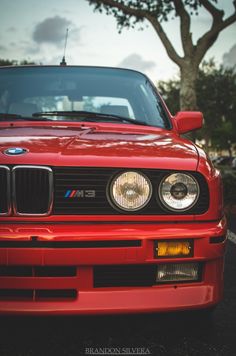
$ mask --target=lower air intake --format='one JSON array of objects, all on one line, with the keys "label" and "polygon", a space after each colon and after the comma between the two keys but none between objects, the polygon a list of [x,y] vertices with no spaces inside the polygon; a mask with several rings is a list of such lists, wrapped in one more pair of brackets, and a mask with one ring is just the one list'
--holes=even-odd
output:
[{"label": "lower air intake", "polygon": [[66,299],[72,300],[76,299],[77,295],[77,290],[71,289],[48,290],[38,289],[40,290],[25,289],[27,290],[21,289],[23,290],[5,289],[0,289],[0,300],[32,300],[36,301],[41,300],[55,300],[59,299],[68,300]]},{"label": "lower air intake", "polygon": [[133,287],[138,286],[142,287],[155,285],[156,271],[157,268],[156,265],[117,265],[113,266],[94,266],[94,288],[105,287],[122,287],[131,286]]}]

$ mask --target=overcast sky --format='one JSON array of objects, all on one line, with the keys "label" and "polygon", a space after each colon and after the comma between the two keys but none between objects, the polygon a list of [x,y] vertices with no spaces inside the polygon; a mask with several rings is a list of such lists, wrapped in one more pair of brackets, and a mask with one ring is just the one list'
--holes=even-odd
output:
[{"label": "overcast sky", "polygon": [[[0,0],[1,9],[0,18],[0,58],[21,60],[25,59],[45,64],[59,64],[63,54],[64,42],[66,28],[69,28],[69,33],[66,56],[67,64],[113,66],[119,66],[137,69],[147,74],[154,81],[170,78],[178,74],[178,69],[168,57],[160,41],[151,26],[147,26],[142,32],[135,29],[123,30],[122,34],[118,34],[116,22],[113,17],[93,12],[93,7],[88,5],[87,0]],[[222,32],[217,41],[207,54],[206,58],[214,57],[218,63],[224,62],[229,65],[236,64],[236,23]],[[211,20],[205,12],[200,12],[199,16],[195,18],[192,28],[194,40],[211,26]],[[166,29],[169,36],[181,55],[181,47],[178,34],[179,26],[178,19],[167,23]],[[233,11],[232,0],[219,0],[219,4],[228,14]]]}]

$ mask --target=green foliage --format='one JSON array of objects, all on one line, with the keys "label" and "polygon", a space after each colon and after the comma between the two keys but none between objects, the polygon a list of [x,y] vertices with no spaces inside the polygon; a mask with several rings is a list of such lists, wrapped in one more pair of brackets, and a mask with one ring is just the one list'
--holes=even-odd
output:
[{"label": "green foliage", "polygon": [[174,114],[180,111],[180,80],[176,79],[171,80],[167,81],[159,81],[158,84],[158,88],[169,109],[171,110],[172,114]]},{"label": "green foliage", "polygon": [[224,204],[226,205],[231,204],[236,202],[236,171],[231,170],[233,171],[229,172],[231,171],[226,172],[222,171],[223,182],[224,198]]},{"label": "green foliage", "polygon": [[[197,96],[197,103],[199,110],[204,113],[204,126],[197,134],[197,138],[206,140],[207,149],[211,143],[214,148],[223,149],[227,149],[231,153],[232,144],[236,143],[236,122],[235,118],[236,106],[236,73],[231,69],[226,69],[221,66],[216,66],[216,65],[213,59],[208,62],[204,62],[200,68],[196,84]],[[158,86],[161,93],[166,101],[168,106],[174,114],[179,110],[178,100],[179,96],[180,80],[170,80],[167,82],[159,81]]]},{"label": "green foliage", "polygon": [[15,65],[18,63],[16,61],[12,60],[5,59],[7,60],[3,59],[0,59],[0,66],[6,66]]},{"label": "green foliage", "polygon": [[[124,28],[133,28],[138,23],[141,29],[145,21],[151,25],[162,43],[170,59],[176,63],[180,70],[181,78],[180,103],[181,108],[193,110],[197,108],[196,88],[195,85],[200,63],[208,50],[218,38],[219,33],[229,26],[236,22],[236,9],[234,5],[234,12],[226,18],[224,10],[216,6],[218,0],[135,0],[87,0],[89,4],[94,6],[95,11],[103,12],[114,17],[117,22],[119,33]],[[198,15],[199,8],[205,10],[211,18],[209,22],[209,29],[200,37],[195,41],[193,41],[192,30],[192,15]],[[179,54],[161,23],[175,18],[179,18],[179,23],[180,37],[183,51],[183,55]],[[231,0],[233,5],[236,0]]]},{"label": "green foliage", "polygon": [[17,61],[16,65],[32,65],[37,64],[35,62],[26,60],[23,60],[19,61],[21,62]]},{"label": "green foliage", "polygon": [[219,144],[220,148],[227,148],[227,144],[226,140],[228,140],[236,142],[236,137],[234,137],[232,130],[236,130],[235,114],[236,106],[236,73],[231,69],[226,69],[221,66],[218,68],[212,59],[208,62],[204,62],[199,72],[197,83],[197,101],[199,109],[204,113],[205,123],[202,133],[204,137],[211,132],[214,146],[215,145]]},{"label": "green foliage", "polygon": [[84,101],[83,110],[92,112],[94,111],[95,113],[96,109],[96,106],[94,104],[94,97],[87,97],[83,99],[85,100]]},{"label": "green foliage", "polygon": [[19,61],[15,60],[3,59],[0,58],[0,66],[4,66],[19,65],[27,65],[34,64],[36,63],[26,60]]},{"label": "green foliage", "polygon": [[[173,2],[173,0],[162,0],[164,1],[156,0],[115,0],[120,5],[121,5],[119,10],[111,5],[104,4],[102,1],[96,0],[87,0],[90,4],[94,6],[95,11],[103,12],[104,10],[107,15],[112,15],[116,18],[119,31],[120,33],[123,28],[133,28],[138,23],[142,23],[145,18],[143,12],[149,13],[152,17],[156,18],[160,22],[169,20],[169,18],[173,18],[177,16]],[[200,5],[198,0],[184,0],[183,2],[190,11],[191,15],[193,13],[198,14],[198,9]],[[122,5],[127,6],[137,11],[135,16],[122,11]],[[217,2],[217,0],[213,0],[213,2]]]},{"label": "green foliage", "polygon": [[220,149],[228,150],[230,157],[232,154],[232,147],[236,142],[236,126],[233,122],[229,120],[225,122],[221,122],[216,128],[212,130],[212,134],[211,138],[212,140],[212,144],[215,148]]}]

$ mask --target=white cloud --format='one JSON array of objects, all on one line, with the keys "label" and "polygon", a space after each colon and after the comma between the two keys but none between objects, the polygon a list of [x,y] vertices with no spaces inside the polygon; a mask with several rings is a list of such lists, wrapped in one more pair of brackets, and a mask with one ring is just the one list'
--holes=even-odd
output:
[{"label": "white cloud", "polygon": [[236,66],[236,44],[228,51],[230,52],[225,53],[223,56],[223,65],[226,67],[232,67]]},{"label": "white cloud", "polygon": [[35,43],[40,44],[53,44],[56,46],[61,46],[65,39],[66,30],[68,27],[74,39],[76,37],[78,42],[79,38],[79,29],[69,20],[63,17],[57,16],[52,17],[44,19],[44,20],[36,25],[33,34],[33,39]]},{"label": "white cloud", "polygon": [[0,51],[6,51],[7,49],[7,47],[2,45],[0,45]]},{"label": "white cloud", "polygon": [[17,31],[16,27],[12,26],[8,28],[7,31],[7,32],[14,33]]},{"label": "white cloud", "polygon": [[126,68],[135,69],[141,71],[146,71],[154,69],[154,68],[156,65],[156,63],[154,61],[148,60],[143,59],[139,54],[135,53],[132,54],[124,58],[118,65],[119,67]]}]

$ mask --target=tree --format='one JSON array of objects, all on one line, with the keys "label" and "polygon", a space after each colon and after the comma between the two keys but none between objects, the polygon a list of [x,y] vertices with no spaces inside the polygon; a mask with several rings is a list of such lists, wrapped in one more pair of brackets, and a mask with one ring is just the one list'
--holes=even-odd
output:
[{"label": "tree", "polygon": [[4,66],[19,65],[27,65],[34,64],[36,63],[32,62],[25,60],[20,61],[20,62],[16,60],[2,59],[0,57],[0,66]]},{"label": "tree", "polygon": [[168,107],[172,114],[176,114],[180,109],[180,79],[171,79],[167,81],[159,81],[157,85],[158,89],[160,92]]},{"label": "tree", "polygon": [[226,69],[222,66],[217,67],[212,59],[208,62],[204,62],[200,69],[197,81],[197,99],[200,110],[204,113],[205,123],[201,133],[206,141],[206,145],[208,148],[210,141],[214,147],[218,147],[221,149],[228,149],[231,155],[231,147],[233,143],[236,143],[236,123],[235,119],[236,101],[236,73],[231,69]]},{"label": "tree", "polygon": [[[180,104],[182,110],[192,110],[197,109],[196,90],[196,81],[200,64],[207,51],[216,41],[220,32],[236,21],[236,0],[232,0],[235,9],[232,15],[224,19],[224,12],[216,6],[217,0],[123,0],[87,0],[90,4],[95,6],[95,10],[102,12],[104,9],[108,15],[113,15],[116,19],[120,31],[124,28],[134,27],[137,23],[141,23],[146,20],[151,24],[166,50],[169,57],[173,61],[179,66],[181,78],[180,95]],[[191,16],[198,13],[199,8],[205,9],[210,15],[212,19],[212,24],[208,31],[199,38],[195,44],[193,43],[191,29]],[[181,57],[177,52],[164,30],[162,23],[169,20],[172,16],[180,18],[180,33],[184,55]]]},{"label": "tree", "polygon": [[16,65],[17,62],[13,60],[3,59],[0,58],[0,66],[5,66]]},{"label": "tree", "polygon": [[227,150],[229,154],[230,157],[232,157],[232,146],[235,144],[236,140],[236,133],[235,129],[236,129],[235,125],[233,125],[232,121],[223,121],[214,131],[213,129],[212,135],[211,135],[213,147],[214,147],[221,150]]},{"label": "tree", "polygon": [[[201,131],[197,132],[197,138],[205,140],[206,148],[208,150],[211,144],[214,148],[227,149],[231,155],[232,145],[236,143],[236,122],[235,118],[236,106],[236,74],[233,70],[228,68],[226,69],[222,66],[216,66],[214,59],[207,62],[203,62],[200,67],[196,82],[196,90],[197,104],[199,108],[204,114],[204,125]],[[161,80],[157,85],[169,108],[173,109],[172,113],[177,113],[180,109],[179,102],[180,80],[176,79],[165,82]]]}]

